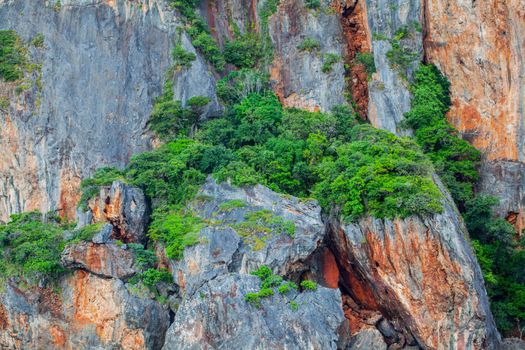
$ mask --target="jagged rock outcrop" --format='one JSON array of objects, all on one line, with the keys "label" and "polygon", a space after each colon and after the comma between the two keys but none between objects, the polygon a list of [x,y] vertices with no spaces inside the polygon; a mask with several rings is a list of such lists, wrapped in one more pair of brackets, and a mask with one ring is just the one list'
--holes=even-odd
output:
[{"label": "jagged rock outcrop", "polygon": [[[29,78],[31,88],[17,94],[16,84],[0,82],[0,98],[9,100],[9,107],[0,111],[0,192],[0,220],[6,220],[11,213],[35,210],[46,211],[58,209],[62,215],[74,218],[80,180],[91,174],[97,168],[104,165],[125,166],[131,155],[150,148],[150,136],[144,132],[154,99],[161,94],[171,59],[170,53],[177,35],[176,28],[180,24],[165,0],[75,0],[45,1],[22,0],[18,1],[0,1],[0,29],[14,29],[27,42],[39,34],[44,36],[44,47],[29,49],[31,62],[41,64],[40,79],[35,72]],[[184,100],[196,95],[211,96],[210,110],[219,109],[215,95],[215,79],[208,69],[207,63],[198,55],[190,69],[176,73],[173,96]],[[181,42],[187,49],[195,52],[184,35]]]},{"label": "jagged rock outcrop", "polygon": [[[500,341],[489,307],[481,272],[468,241],[468,234],[451,198],[447,195],[443,201],[444,212],[425,219],[415,217],[393,220],[365,218],[356,223],[345,224],[334,218],[330,222],[329,237],[340,267],[342,282],[351,299],[360,306],[359,314],[367,315],[378,311],[389,319],[389,324],[376,324],[386,339],[401,346],[418,345],[427,349],[499,349]],[[359,320],[354,322],[359,329]]]},{"label": "jagged rock outcrop", "polygon": [[[201,189],[195,200],[190,206],[194,214],[202,218],[206,224],[199,232],[200,243],[185,250],[182,260],[171,262],[175,283],[179,285],[183,298],[174,321],[167,334],[164,349],[209,349],[217,348],[264,349],[280,347],[289,348],[336,349],[341,329],[345,325],[341,304],[341,295],[337,288],[318,287],[316,291],[291,292],[285,295],[275,292],[274,296],[263,298],[260,309],[246,302],[244,295],[260,291],[260,279],[249,273],[264,265],[270,267],[274,273],[297,281],[304,274],[309,272],[309,260],[322,243],[324,236],[324,227],[321,219],[320,208],[315,201],[303,202],[296,198],[280,195],[260,185],[244,188],[235,188],[226,183],[217,184],[211,177]],[[293,225],[293,233],[284,229]]]},{"label": "jagged rock outcrop", "polygon": [[141,189],[125,184],[120,181],[114,181],[111,186],[105,186],[101,187],[98,195],[90,200],[88,204],[89,209],[87,214],[82,213],[82,216],[91,218],[90,222],[85,223],[109,222],[113,227],[113,231],[111,238],[118,239],[124,242],[134,242],[143,243],[146,239],[146,233],[149,215],[149,205]]},{"label": "jagged rock outcrop", "polygon": [[[338,337],[337,333],[344,320],[340,304],[340,294],[338,290],[319,287],[317,291],[293,292],[285,296],[278,294],[264,300],[261,307],[257,308],[247,303],[243,297],[248,293],[258,291],[260,282],[257,277],[244,274],[233,273],[222,275],[206,283],[193,295],[184,300],[177,313],[174,323],[169,329],[163,350],[202,349],[272,349],[276,348],[293,349],[337,349]],[[292,309],[291,302],[297,303],[297,310]]]},{"label": "jagged rock outcrop", "polygon": [[522,0],[457,2],[458,1],[428,1],[424,0],[426,34],[424,42],[426,59],[436,64],[451,82],[452,109],[449,113],[449,119],[460,131],[466,139],[483,152],[484,158],[481,170],[481,190],[500,198],[499,214],[503,217],[509,216],[510,221],[516,225],[519,231],[525,227],[523,211],[525,201],[524,196],[525,151],[524,142],[525,64],[524,60],[525,36],[525,4]]}]

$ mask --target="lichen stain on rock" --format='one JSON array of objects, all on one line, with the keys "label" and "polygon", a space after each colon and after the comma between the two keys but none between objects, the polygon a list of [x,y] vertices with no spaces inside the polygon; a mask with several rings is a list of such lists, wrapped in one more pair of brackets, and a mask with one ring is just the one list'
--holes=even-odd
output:
[{"label": "lichen stain on rock", "polygon": [[0,330],[4,330],[8,329],[9,325],[8,313],[7,312],[3,304],[0,303]]},{"label": "lichen stain on rock", "polygon": [[52,338],[53,344],[60,348],[62,348],[65,346],[67,338],[62,328],[56,325],[54,325],[50,327],[49,332]]},{"label": "lichen stain on rock", "polygon": [[60,190],[58,208],[58,214],[62,217],[71,220],[75,218],[75,214],[76,206],[80,198],[80,193],[79,189],[81,180],[79,176],[74,173],[72,169],[68,168],[62,168],[60,171],[60,183],[59,181]]},{"label": "lichen stain on rock", "polygon": [[95,326],[98,337],[105,343],[112,341],[115,336],[122,335],[123,327],[117,320],[120,312],[112,287],[112,282],[109,280],[97,278],[84,271],[79,270],[75,272],[74,281],[73,279],[75,293],[73,302],[74,308],[74,320],[77,325],[81,327],[91,324]]}]

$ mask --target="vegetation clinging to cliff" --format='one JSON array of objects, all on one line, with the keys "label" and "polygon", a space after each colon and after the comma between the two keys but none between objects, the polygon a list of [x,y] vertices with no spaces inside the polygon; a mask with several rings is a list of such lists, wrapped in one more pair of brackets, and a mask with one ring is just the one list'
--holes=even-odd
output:
[{"label": "vegetation clinging to cliff", "polygon": [[458,136],[458,132],[448,123],[446,116],[451,104],[449,93],[449,83],[434,65],[421,65],[411,86],[413,96],[411,109],[405,116],[405,125],[413,130],[415,139],[434,164],[436,170],[452,195],[464,217],[477,256],[484,275],[487,289],[491,302],[492,311],[499,329],[504,333],[525,326],[525,280],[522,267],[525,266],[525,242],[518,242],[514,239],[515,230],[507,221],[494,215],[492,207],[498,203],[495,198],[474,194],[474,186],[478,179],[479,151]]},{"label": "vegetation clinging to cliff", "polygon": [[14,30],[2,30],[0,33],[0,78],[6,81],[15,81],[21,79],[23,76],[23,69],[22,67],[26,61],[24,50],[20,39]]}]

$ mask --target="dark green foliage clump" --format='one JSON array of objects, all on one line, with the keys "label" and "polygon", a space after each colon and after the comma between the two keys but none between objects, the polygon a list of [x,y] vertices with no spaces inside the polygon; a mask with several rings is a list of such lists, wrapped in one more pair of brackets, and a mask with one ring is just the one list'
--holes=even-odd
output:
[{"label": "dark green foliage clump", "polygon": [[248,69],[243,69],[236,71],[231,71],[228,75],[217,82],[217,96],[227,105],[233,105],[240,102],[249,95],[253,93],[258,94],[263,94],[268,88],[269,79],[268,74],[259,72],[259,71]]},{"label": "dark green foliage clump", "polygon": [[154,132],[161,140],[170,140],[178,136],[191,136],[196,130],[200,122],[200,119],[205,107],[210,101],[209,97],[199,96],[194,96],[187,101],[187,106],[184,107],[180,101],[173,100],[173,85],[170,79],[165,84],[163,94],[156,100],[153,109],[150,119],[148,123],[150,130]]},{"label": "dark green foliage clump", "polygon": [[183,18],[187,32],[191,38],[193,46],[199,50],[203,55],[215,68],[219,72],[224,71],[225,61],[221,51],[211,34],[207,25],[204,21],[197,13],[196,8],[199,4],[199,2],[195,0],[170,0],[170,5],[175,9],[179,11]]},{"label": "dark green foliage clump", "polygon": [[77,230],[73,231],[73,237],[66,243],[70,244],[75,243],[82,241],[91,241],[94,236],[95,235],[99,232],[100,232],[104,225],[104,223],[94,223],[96,224],[91,224],[83,227]]},{"label": "dark green foliage clump", "polygon": [[237,35],[233,41],[227,41],[224,46],[224,56],[227,63],[232,64],[239,68],[252,68],[257,66],[259,62],[264,56],[264,49],[263,44],[258,34],[249,32],[243,35]]},{"label": "dark green foliage clump", "polygon": [[0,30],[0,78],[6,81],[15,81],[23,78],[24,72],[24,66],[26,63],[26,54],[20,38],[14,30]]},{"label": "dark green foliage clump", "polygon": [[192,62],[196,59],[196,55],[194,53],[186,51],[180,44],[178,44],[173,48],[172,53],[172,57],[174,62],[174,66],[179,69],[186,68],[190,68],[192,64]]},{"label": "dark green foliage clump", "polygon": [[340,207],[342,215],[353,221],[367,212],[376,217],[405,217],[415,214],[423,216],[442,211],[441,196],[431,177],[433,169],[431,163],[411,140],[404,138],[399,138],[387,132],[378,130],[368,125],[361,125],[353,128],[351,137],[352,142],[339,146],[336,150],[337,157],[335,159],[328,158],[321,163],[319,167],[321,181],[315,187],[316,196],[320,201],[321,205],[326,207],[334,204]]},{"label": "dark green foliage clump", "polygon": [[61,223],[51,219],[48,221],[44,220],[41,214],[37,212],[30,212],[22,214],[12,215],[10,223],[0,225],[0,277],[4,279],[11,277],[24,277],[27,281],[36,283],[41,280],[47,281],[55,279],[64,271],[60,263],[60,255],[65,246],[63,235],[65,227]]},{"label": "dark green foliage clump", "polygon": [[480,159],[480,152],[459,137],[457,132],[448,122],[445,117],[450,107],[449,83],[434,65],[421,65],[415,74],[414,81],[411,85],[411,91],[413,95],[411,110],[405,114],[405,125],[414,131],[414,137],[416,141],[433,162],[437,172],[450,191],[458,206],[463,210],[465,202],[473,197],[473,185],[478,179],[477,167]]},{"label": "dark green foliage clump", "polygon": [[320,0],[305,0],[305,6],[309,9],[316,10],[320,8],[321,4]]},{"label": "dark green foliage clump", "polygon": [[376,72],[376,68],[373,54],[369,52],[358,52],[355,58],[355,62],[364,66],[365,70],[366,71],[369,78]]}]

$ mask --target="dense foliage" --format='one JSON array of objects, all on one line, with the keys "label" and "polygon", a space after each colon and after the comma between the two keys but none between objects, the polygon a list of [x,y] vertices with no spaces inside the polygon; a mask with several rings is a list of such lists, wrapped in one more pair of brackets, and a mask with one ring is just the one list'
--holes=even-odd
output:
[{"label": "dense foliage", "polygon": [[503,333],[525,329],[525,265],[524,242],[516,242],[514,228],[506,220],[495,217],[492,208],[498,203],[495,198],[474,194],[474,186],[478,179],[478,165],[481,154],[476,149],[458,136],[458,132],[447,122],[445,115],[450,108],[449,83],[434,65],[421,65],[416,74],[410,89],[413,95],[411,110],[405,115],[405,124],[414,131],[415,140],[432,161],[436,170],[451,193],[464,217],[478,260],[483,271],[491,303],[492,310],[499,328]]},{"label": "dense foliage", "polygon": [[26,61],[24,49],[21,43],[21,40],[18,36],[15,31],[9,30],[0,30],[0,79],[4,79],[6,81],[15,81],[21,79],[23,76],[23,68],[22,68]]}]

